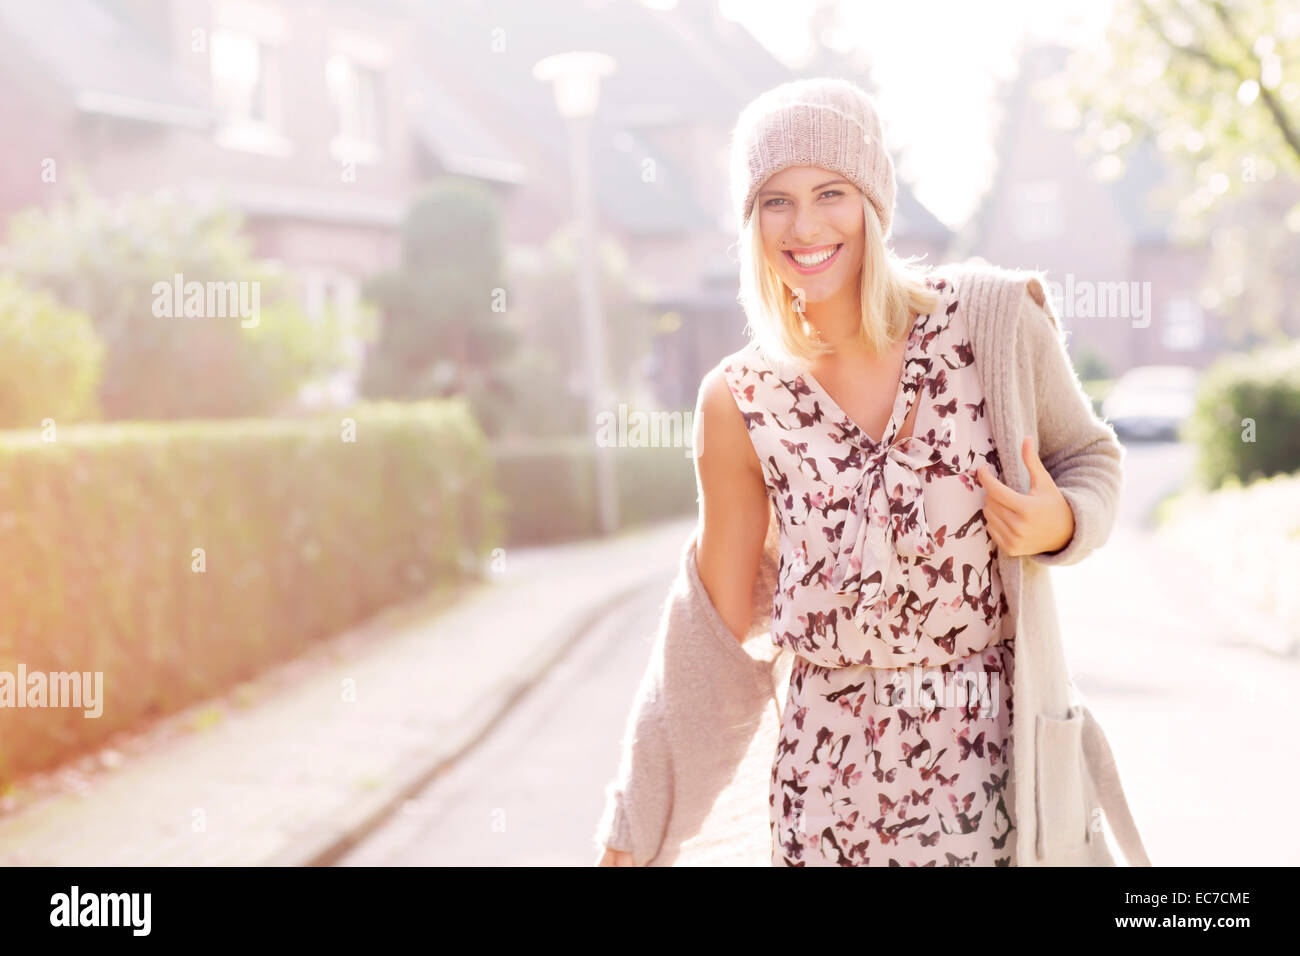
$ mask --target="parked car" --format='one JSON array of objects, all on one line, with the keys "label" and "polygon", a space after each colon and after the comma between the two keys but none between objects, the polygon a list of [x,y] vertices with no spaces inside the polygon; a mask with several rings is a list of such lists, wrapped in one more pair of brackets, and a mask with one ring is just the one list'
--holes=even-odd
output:
[{"label": "parked car", "polygon": [[1102,403],[1102,415],[1111,423],[1119,437],[1143,440],[1176,440],[1181,424],[1193,412],[1200,373],[1195,367],[1172,365],[1138,366],[1122,374]]}]

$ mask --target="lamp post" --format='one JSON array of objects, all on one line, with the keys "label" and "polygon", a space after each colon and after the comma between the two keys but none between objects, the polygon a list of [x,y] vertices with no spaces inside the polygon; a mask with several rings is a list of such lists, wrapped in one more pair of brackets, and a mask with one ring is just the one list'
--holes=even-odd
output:
[{"label": "lamp post", "polygon": [[[567,121],[571,144],[572,188],[579,239],[576,267],[579,300],[587,363],[591,385],[588,397],[589,427],[594,438],[598,415],[612,405],[603,319],[600,301],[590,142],[592,119],[598,104],[600,78],[614,72],[616,62],[607,55],[591,52],[570,52],[547,57],[534,64],[534,79],[552,84],[558,110]],[[602,535],[612,533],[618,524],[617,494],[614,453],[597,445],[594,449],[595,478],[598,518]]]}]

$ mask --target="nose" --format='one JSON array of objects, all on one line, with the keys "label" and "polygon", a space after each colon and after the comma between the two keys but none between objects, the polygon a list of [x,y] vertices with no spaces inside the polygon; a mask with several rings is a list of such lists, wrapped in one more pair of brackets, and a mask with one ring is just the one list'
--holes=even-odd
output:
[{"label": "nose", "polygon": [[791,231],[792,244],[796,247],[813,247],[821,244],[822,226],[821,218],[810,204],[799,203],[796,208]]}]

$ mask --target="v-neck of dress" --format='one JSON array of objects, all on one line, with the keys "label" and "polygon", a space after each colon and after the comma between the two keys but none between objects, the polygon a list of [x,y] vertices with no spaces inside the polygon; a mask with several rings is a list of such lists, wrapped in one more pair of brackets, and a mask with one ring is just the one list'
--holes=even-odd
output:
[{"label": "v-neck of dress", "polygon": [[909,365],[913,357],[914,343],[924,317],[918,315],[913,320],[905,346],[901,374],[889,416],[880,439],[875,439],[839,405],[810,370],[801,372],[827,403],[833,413],[837,414],[875,449],[891,444],[910,410],[907,396],[917,394],[920,388],[908,389],[909,380],[916,379],[920,373],[919,369],[909,375]]}]

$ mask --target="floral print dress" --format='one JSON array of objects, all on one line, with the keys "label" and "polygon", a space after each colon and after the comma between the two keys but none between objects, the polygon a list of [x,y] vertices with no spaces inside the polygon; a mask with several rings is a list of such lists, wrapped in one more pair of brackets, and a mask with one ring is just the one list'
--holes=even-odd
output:
[{"label": "floral print dress", "polygon": [[[770,777],[769,802],[773,865],[906,866],[1011,865],[1015,858],[1014,798],[1010,762],[1014,644],[992,542],[982,512],[986,492],[974,473],[982,464],[1003,479],[958,292],[947,279],[931,277],[926,282],[941,295],[938,309],[916,318],[905,348],[904,369],[889,420],[878,442],[854,422],[803,367],[768,357],[755,342],[724,360],[723,372],[748,428],[779,523],[781,551],[772,615],[772,640],[796,652]],[[919,403],[909,436],[899,436],[913,407]]]}]

